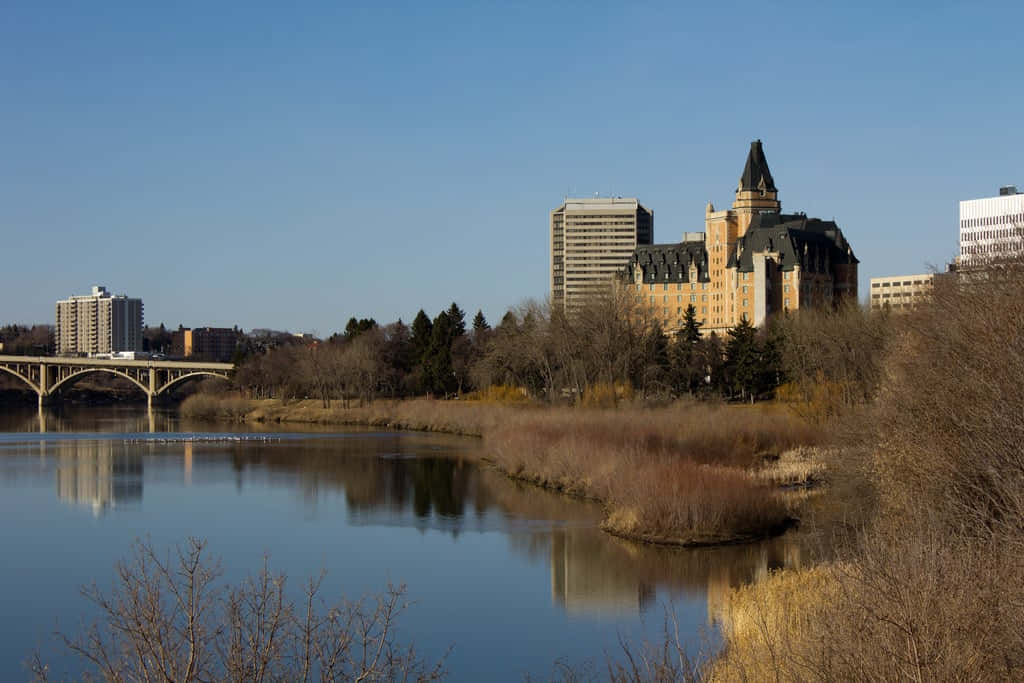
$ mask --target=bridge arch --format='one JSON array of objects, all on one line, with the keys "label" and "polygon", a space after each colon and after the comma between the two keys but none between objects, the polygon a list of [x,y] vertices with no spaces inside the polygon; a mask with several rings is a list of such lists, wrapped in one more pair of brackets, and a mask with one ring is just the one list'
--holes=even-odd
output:
[{"label": "bridge arch", "polygon": [[4,371],[10,374],[24,382],[30,386],[32,390],[38,394],[40,390],[39,391],[39,387],[30,380],[24,376],[17,372],[9,368],[0,365],[0,370]]},{"label": "bridge arch", "polygon": [[196,370],[175,378],[165,383],[156,390],[154,395],[159,395],[163,393],[174,385],[197,376],[206,376],[218,378],[227,382],[231,381],[227,374],[212,371]]},{"label": "bridge arch", "polygon": [[88,367],[74,372],[54,383],[49,389],[50,394],[56,393],[59,388],[70,381],[89,373],[98,372],[102,372],[116,375],[127,379],[141,390],[148,397],[150,393],[148,387],[126,373],[113,368],[99,367]]}]

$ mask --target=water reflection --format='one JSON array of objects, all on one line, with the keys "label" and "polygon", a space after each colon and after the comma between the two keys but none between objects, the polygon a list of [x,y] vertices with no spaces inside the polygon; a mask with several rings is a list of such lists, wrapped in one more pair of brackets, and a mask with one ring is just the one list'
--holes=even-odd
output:
[{"label": "water reflection", "polygon": [[[177,440],[138,434],[113,434],[106,438],[83,438],[79,435],[4,445],[2,453],[35,453],[53,464],[60,503],[90,506],[95,515],[140,507],[144,491],[143,473],[153,490],[178,489],[174,498],[187,505],[207,485],[230,483],[241,495],[252,491],[259,497],[278,489],[294,491],[306,521],[332,515],[329,522],[340,527],[405,527],[435,531],[457,538],[466,533],[503,534],[510,553],[548,571],[551,603],[571,614],[609,616],[636,615],[660,609],[659,596],[675,596],[688,600],[706,600],[708,621],[717,620],[729,589],[760,578],[772,569],[801,565],[801,547],[785,537],[756,544],[718,548],[681,550],[635,543],[607,535],[597,527],[603,515],[599,506],[514,482],[478,462],[479,441],[448,436],[387,432],[357,432],[331,435],[280,434],[280,440]],[[62,425],[80,429],[80,423],[70,420]],[[339,508],[346,518],[334,520]],[[329,503],[337,498],[341,507]]]},{"label": "water reflection", "polygon": [[52,443],[40,442],[40,455],[54,454],[57,461],[56,479],[57,499],[64,503],[90,505],[95,516],[103,514],[110,506],[141,501],[143,493],[143,458],[137,451],[129,450],[125,444],[111,441],[76,440]]},{"label": "water reflection", "polygon": [[598,506],[514,482],[494,470],[478,464],[466,449],[466,440],[434,436],[376,434],[363,438],[307,444],[295,448],[280,444],[244,444],[232,449],[232,462],[238,473],[262,469],[293,476],[308,505],[331,492],[343,492],[350,525],[403,525],[446,531],[454,537],[468,531],[504,531],[513,552],[549,566],[552,602],[572,613],[599,614],[640,614],[657,606],[658,587],[689,598],[708,597],[708,620],[717,620],[729,589],[759,579],[775,568],[800,566],[800,547],[785,537],[754,544],[700,549],[675,549],[637,543],[609,536],[597,527],[603,513]]}]

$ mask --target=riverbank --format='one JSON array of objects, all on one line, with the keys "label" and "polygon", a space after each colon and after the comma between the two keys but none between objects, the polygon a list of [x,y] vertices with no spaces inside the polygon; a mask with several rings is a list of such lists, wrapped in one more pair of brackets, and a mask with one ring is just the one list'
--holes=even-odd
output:
[{"label": "riverbank", "polygon": [[376,402],[366,406],[345,408],[337,404],[325,409],[320,401],[247,400],[238,398],[196,395],[182,404],[182,416],[194,419],[229,419],[247,422],[358,425],[474,436],[483,438],[485,459],[510,477],[567,494],[600,502],[606,510],[602,528],[611,534],[643,542],[680,546],[718,545],[756,540],[780,533],[797,521],[802,497],[797,491],[821,481],[824,468],[814,445],[820,442],[819,434],[800,419],[781,409],[686,402],[661,408],[581,409],[562,407],[515,406],[468,401],[409,400]]}]

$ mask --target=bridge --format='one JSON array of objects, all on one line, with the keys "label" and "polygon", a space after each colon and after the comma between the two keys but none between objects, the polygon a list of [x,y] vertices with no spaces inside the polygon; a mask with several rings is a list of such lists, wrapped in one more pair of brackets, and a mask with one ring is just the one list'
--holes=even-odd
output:
[{"label": "bridge", "polygon": [[15,376],[31,387],[38,394],[40,407],[50,403],[64,385],[87,373],[103,372],[126,378],[144,392],[150,408],[154,397],[159,396],[178,383],[197,376],[210,376],[228,380],[235,365],[230,363],[82,358],[15,356],[0,355],[0,370]]}]

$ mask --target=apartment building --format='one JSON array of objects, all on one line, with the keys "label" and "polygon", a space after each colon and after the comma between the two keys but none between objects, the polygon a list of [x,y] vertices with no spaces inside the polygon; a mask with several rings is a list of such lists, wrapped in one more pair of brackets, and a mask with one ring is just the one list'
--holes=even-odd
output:
[{"label": "apartment building", "polygon": [[924,274],[892,276],[871,278],[870,283],[870,310],[882,310],[886,309],[895,311],[908,310],[928,300],[931,295],[935,274]]},{"label": "apartment building", "polygon": [[575,199],[567,198],[563,204],[550,212],[550,262],[552,302],[556,305],[570,306],[591,294],[603,291],[613,282],[616,276],[629,262],[638,246],[651,244],[653,240],[653,211],[641,205],[636,198],[609,197]]},{"label": "apartment building", "polygon": [[1006,257],[1024,254],[1024,193],[1019,192],[1015,186],[1005,186],[1000,188],[998,196],[968,200],[959,202],[959,264],[967,267]]},{"label": "apartment building", "polygon": [[102,286],[94,286],[90,295],[77,295],[56,302],[56,323],[55,336],[58,355],[84,356],[122,352],[142,352],[143,302],[138,298],[130,298],[125,295],[112,295]]},{"label": "apartment building", "polygon": [[220,328],[205,327],[201,328],[182,328],[172,334],[171,355],[175,357],[217,362],[227,362],[231,360],[239,344],[240,332],[232,328]]},{"label": "apartment building", "polygon": [[752,141],[730,210],[717,210],[710,202],[705,209],[705,232],[684,233],[682,242],[638,247],[622,273],[623,281],[636,292],[637,300],[648,304],[667,332],[681,328],[686,307],[693,304],[704,333],[723,334],[743,320],[759,326],[773,313],[796,310],[809,306],[822,307],[835,305],[843,298],[857,298],[858,262],[837,223],[809,217],[802,213],[783,214],[776,187],[760,140]]}]

